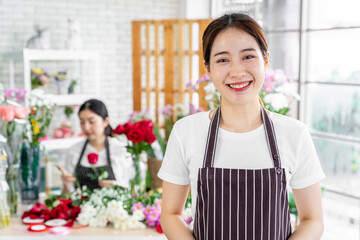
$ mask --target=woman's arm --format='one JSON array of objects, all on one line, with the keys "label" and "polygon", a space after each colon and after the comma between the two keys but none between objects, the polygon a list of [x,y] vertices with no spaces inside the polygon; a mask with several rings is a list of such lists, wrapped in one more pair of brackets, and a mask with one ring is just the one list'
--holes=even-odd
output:
[{"label": "woman's arm", "polygon": [[316,240],[320,239],[324,229],[323,222],[322,208],[321,199],[321,193],[320,184],[318,183],[302,189],[293,189],[293,193],[298,213],[299,213],[300,223],[296,228],[293,234],[289,239],[294,240],[299,239]]},{"label": "woman's arm", "polygon": [[193,240],[194,238],[191,231],[187,225],[183,220],[182,216],[187,196],[189,189],[189,185],[178,185],[163,181],[163,196],[162,201],[161,222],[161,226],[166,236],[170,240],[179,239],[184,240],[191,239]]}]

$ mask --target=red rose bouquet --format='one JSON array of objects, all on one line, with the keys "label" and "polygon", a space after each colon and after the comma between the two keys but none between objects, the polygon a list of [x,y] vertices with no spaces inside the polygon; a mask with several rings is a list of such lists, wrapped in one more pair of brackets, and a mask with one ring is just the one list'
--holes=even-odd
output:
[{"label": "red rose bouquet", "polygon": [[142,151],[146,151],[150,149],[152,143],[156,140],[156,136],[153,132],[154,128],[152,121],[147,119],[145,119],[134,123],[130,121],[122,125],[118,125],[113,132],[119,135],[124,133],[129,141],[129,143],[127,147],[127,151],[132,154],[135,171],[135,176],[131,183],[132,193],[137,195],[141,192],[139,187],[141,183],[140,166],[140,155]]}]

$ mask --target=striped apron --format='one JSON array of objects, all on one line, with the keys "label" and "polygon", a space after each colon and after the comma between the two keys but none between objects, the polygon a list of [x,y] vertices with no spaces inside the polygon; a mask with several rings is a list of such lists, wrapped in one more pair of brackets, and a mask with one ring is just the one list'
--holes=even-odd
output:
[{"label": "striped apron", "polygon": [[[88,139],[84,145],[75,169],[76,177],[82,188],[82,186],[86,185],[88,189],[93,190],[97,188],[101,188],[99,185],[97,180],[92,180],[88,175],[89,173],[93,174],[94,172],[92,168],[81,166],[80,163],[86,147],[88,143]],[[111,164],[109,148],[109,144],[106,136],[105,140],[105,144],[107,160],[107,164],[106,166],[96,167],[95,169],[99,174],[101,169],[103,169],[108,172],[108,176],[107,180],[115,180],[115,176],[112,169]]]},{"label": "striped apron", "polygon": [[235,169],[213,168],[220,117],[220,108],[218,108],[215,113],[210,123],[203,165],[198,172],[196,209],[194,227],[194,235],[196,239],[212,239],[216,240],[225,239],[258,239],[277,240],[288,239],[291,234],[290,216],[288,202],[288,197],[286,187],[285,169],[281,168],[281,163],[273,124],[266,111],[262,108],[262,117],[269,148],[274,164],[274,168],[262,169]]}]

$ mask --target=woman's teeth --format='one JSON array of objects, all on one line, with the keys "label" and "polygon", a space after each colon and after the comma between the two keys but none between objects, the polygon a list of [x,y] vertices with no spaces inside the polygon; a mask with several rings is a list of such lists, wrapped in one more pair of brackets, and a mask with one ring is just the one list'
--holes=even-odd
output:
[{"label": "woman's teeth", "polygon": [[245,83],[239,84],[230,84],[228,85],[232,88],[236,88],[237,89],[242,88],[247,86],[252,82],[250,81]]}]

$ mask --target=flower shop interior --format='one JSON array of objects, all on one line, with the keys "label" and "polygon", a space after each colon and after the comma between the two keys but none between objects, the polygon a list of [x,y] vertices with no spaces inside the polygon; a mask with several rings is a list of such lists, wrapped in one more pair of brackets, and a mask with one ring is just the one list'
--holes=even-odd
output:
[{"label": "flower shop interior", "polygon": [[[101,236],[108,238],[126,239],[130,236],[141,239],[166,239],[160,225],[162,182],[157,176],[172,127],[177,120],[186,116],[218,107],[220,102],[219,94],[206,74],[203,62],[201,36],[211,20],[229,12],[241,12],[253,17],[265,31],[270,53],[270,64],[259,96],[268,110],[295,118],[305,123],[310,133],[326,178],[321,183],[321,189],[324,224],[323,240],[348,239],[360,239],[360,70],[357,59],[360,52],[356,47],[360,38],[359,0],[312,1],[306,0],[87,0],[78,1],[62,0],[0,0],[0,238],[16,239],[67,234],[67,239],[77,236]],[[95,97],[106,104],[110,124],[134,165],[135,172],[128,189],[120,187],[104,187],[97,191],[81,187],[70,193],[62,194],[62,172],[70,148],[84,139],[78,114],[81,104]],[[291,188],[288,189],[289,205],[292,226],[296,228],[299,218]],[[184,222],[192,222],[190,194],[184,207]],[[128,136],[128,129],[138,125],[150,135]],[[97,178],[106,177],[103,170]],[[88,154],[89,163],[98,159],[90,158]]]}]

